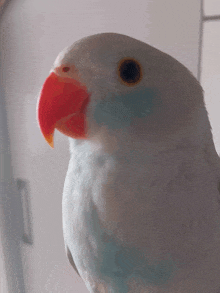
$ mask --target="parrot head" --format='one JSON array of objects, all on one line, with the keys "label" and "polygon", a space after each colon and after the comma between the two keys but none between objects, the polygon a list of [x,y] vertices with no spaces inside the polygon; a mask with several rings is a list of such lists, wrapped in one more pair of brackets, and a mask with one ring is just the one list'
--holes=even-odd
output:
[{"label": "parrot head", "polygon": [[147,137],[153,140],[158,138],[162,139],[181,131],[185,132],[186,127],[190,128],[198,122],[198,116],[201,110],[205,110],[201,86],[189,71],[175,59],[143,42],[124,35],[113,33],[102,33],[84,38],[65,49],[59,54],[48,77],[43,85],[38,102],[37,113],[39,125],[43,135],[48,143],[53,147],[53,138],[55,129],[74,139],[87,139],[99,135],[102,131],[118,133],[119,136],[125,133]]}]

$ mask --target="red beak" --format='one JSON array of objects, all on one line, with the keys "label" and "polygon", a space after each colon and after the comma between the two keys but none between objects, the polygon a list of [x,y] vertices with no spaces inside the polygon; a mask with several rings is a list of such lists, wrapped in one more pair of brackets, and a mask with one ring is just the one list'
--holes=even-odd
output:
[{"label": "red beak", "polygon": [[86,106],[88,105],[90,96],[87,91],[86,87],[84,86],[78,81],[74,79],[66,77],[61,77],[52,72],[46,80],[43,86],[38,102],[38,108],[37,113],[39,125],[42,133],[49,145],[53,148],[53,140],[54,132],[55,128],[66,135],[75,138],[86,138],[86,115],[85,117]]}]

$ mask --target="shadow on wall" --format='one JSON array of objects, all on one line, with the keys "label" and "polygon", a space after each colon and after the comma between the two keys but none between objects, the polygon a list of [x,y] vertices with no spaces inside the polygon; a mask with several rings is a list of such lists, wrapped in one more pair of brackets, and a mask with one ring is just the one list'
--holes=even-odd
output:
[{"label": "shadow on wall", "polygon": [[[21,251],[22,234],[24,240],[27,242],[31,240],[30,236],[31,229],[27,231],[24,222],[23,213],[24,209],[22,205],[22,193],[17,191],[23,191],[22,181],[15,182],[12,175],[10,147],[7,123],[7,116],[3,92],[0,89],[0,231],[1,235],[0,240],[2,241],[1,246],[3,254],[2,258],[4,262],[3,267],[5,270],[6,278],[5,282],[7,282],[7,292],[11,293],[15,292],[22,293],[26,292],[25,288],[23,270]],[[0,1],[0,15],[2,15],[3,10],[4,0]],[[19,186],[21,190],[17,190]],[[27,199],[26,201],[26,207],[27,205]]]}]

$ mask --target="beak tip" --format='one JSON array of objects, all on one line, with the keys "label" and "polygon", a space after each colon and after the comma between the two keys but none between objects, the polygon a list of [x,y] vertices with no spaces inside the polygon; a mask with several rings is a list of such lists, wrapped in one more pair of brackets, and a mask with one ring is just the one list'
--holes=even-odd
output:
[{"label": "beak tip", "polygon": [[52,142],[53,143],[49,144],[53,150],[54,148],[54,143]]},{"label": "beak tip", "polygon": [[53,134],[46,136],[45,139],[50,146],[50,147],[54,149],[54,145]]}]

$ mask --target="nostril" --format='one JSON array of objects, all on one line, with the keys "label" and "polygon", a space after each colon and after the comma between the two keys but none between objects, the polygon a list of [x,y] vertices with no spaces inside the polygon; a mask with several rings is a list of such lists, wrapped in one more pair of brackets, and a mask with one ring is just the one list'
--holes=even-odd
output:
[{"label": "nostril", "polygon": [[62,70],[64,72],[68,72],[70,69],[70,67],[63,67]]}]

